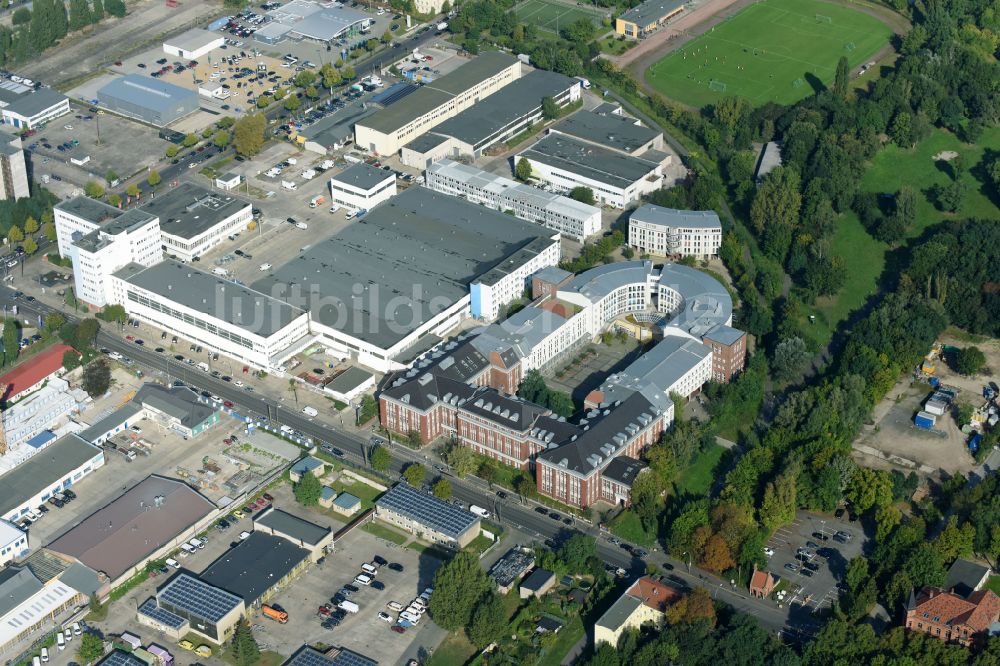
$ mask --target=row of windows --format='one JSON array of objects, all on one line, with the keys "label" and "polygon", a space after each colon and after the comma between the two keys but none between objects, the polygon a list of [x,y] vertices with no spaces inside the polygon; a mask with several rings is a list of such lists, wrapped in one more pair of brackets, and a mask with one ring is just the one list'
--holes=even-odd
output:
[{"label": "row of windows", "polygon": [[197,327],[209,333],[230,341],[247,349],[255,349],[251,340],[186,313],[171,308],[159,302],[148,298],[133,291],[128,291],[128,300]]}]

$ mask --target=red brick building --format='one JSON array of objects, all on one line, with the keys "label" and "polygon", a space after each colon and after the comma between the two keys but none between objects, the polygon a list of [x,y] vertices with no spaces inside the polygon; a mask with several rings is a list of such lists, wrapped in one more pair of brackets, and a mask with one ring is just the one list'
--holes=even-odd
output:
[{"label": "red brick building", "polygon": [[973,591],[966,598],[954,592],[932,587],[925,587],[915,596],[912,591],[907,607],[905,626],[912,631],[918,631],[947,642],[955,642],[967,647],[979,644],[986,639],[990,625],[1000,619],[1000,597],[988,589]]}]

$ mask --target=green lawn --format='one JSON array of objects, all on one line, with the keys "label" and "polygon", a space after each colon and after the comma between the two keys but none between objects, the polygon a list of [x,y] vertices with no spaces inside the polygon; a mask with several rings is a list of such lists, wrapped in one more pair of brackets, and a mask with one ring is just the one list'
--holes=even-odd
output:
[{"label": "green lawn", "polygon": [[362,526],[362,529],[376,536],[398,545],[405,543],[411,537],[383,524],[372,521]]},{"label": "green lawn", "polygon": [[638,516],[630,510],[626,510],[621,513],[610,521],[608,526],[611,532],[616,536],[629,542],[649,547],[655,543],[656,535],[645,531]]},{"label": "green lawn", "polygon": [[[927,228],[944,220],[969,217],[1000,218],[1000,210],[989,195],[990,188],[976,177],[982,173],[981,161],[987,150],[1000,151],[1000,128],[993,128],[984,133],[976,145],[962,144],[952,133],[936,129],[927,139],[911,149],[901,149],[894,145],[888,145],[876,155],[862,179],[861,188],[870,192],[895,194],[905,183],[918,191],[917,223],[906,234],[911,239],[920,236]],[[814,339],[825,345],[842,321],[874,293],[885,266],[886,245],[871,237],[852,212],[841,217],[831,245],[832,251],[846,261],[847,277],[844,287],[835,298],[819,298],[815,309],[805,314],[816,314]],[[947,164],[933,157],[944,151],[954,151],[961,155],[967,168],[961,177],[966,186],[967,195],[959,212],[955,214],[944,213],[936,209],[929,196],[929,190],[936,185],[946,184],[951,178]]]},{"label": "green lawn", "polygon": [[538,666],[559,666],[566,655],[586,633],[582,621],[578,615],[572,618],[568,624],[561,629],[557,635],[555,642],[538,661]]},{"label": "green lawn", "polygon": [[450,633],[434,651],[431,657],[427,662],[427,666],[460,666],[466,663],[477,653],[477,649],[468,639],[464,631],[460,630]]},{"label": "green lawn", "polygon": [[846,56],[853,69],[865,62],[886,44],[891,34],[889,27],[873,17],[845,6],[807,0],[762,0],[751,5],[651,66],[645,74],[646,81],[664,95],[686,104],[699,107],[713,103],[726,96],[741,96],[756,104],[771,102],[789,104],[812,94],[814,82],[832,83],[839,57]]},{"label": "green lawn", "polygon": [[611,35],[598,41],[598,45],[601,53],[613,55],[621,55],[638,42],[632,40],[622,39],[617,35]]},{"label": "green lawn", "polygon": [[1000,595],[1000,575],[993,575],[989,577],[987,582],[986,587],[991,590],[996,594]]},{"label": "green lawn", "polygon": [[560,29],[566,27],[580,19],[591,20],[596,25],[600,25],[602,17],[600,12],[586,10],[577,6],[552,0],[526,0],[514,9],[515,17],[522,23],[531,24],[549,32],[558,34]]},{"label": "green lawn", "polygon": [[807,326],[807,330],[814,328],[812,338],[823,345],[830,340],[836,327],[854,310],[861,306],[870,295],[874,293],[885,265],[885,254],[887,246],[870,236],[853,212],[841,216],[831,244],[831,251],[844,259],[847,268],[844,286],[836,296],[819,298],[813,311],[806,312],[816,316],[816,320]]},{"label": "green lawn", "polygon": [[345,492],[358,497],[361,501],[361,510],[365,511],[373,507],[375,501],[383,492],[362,482],[352,480],[343,475],[341,479],[329,485],[339,494]]},{"label": "green lawn", "polygon": [[725,451],[723,447],[717,444],[710,449],[699,454],[689,468],[681,473],[676,485],[678,493],[690,494],[697,496],[707,495],[715,478],[714,471]]}]

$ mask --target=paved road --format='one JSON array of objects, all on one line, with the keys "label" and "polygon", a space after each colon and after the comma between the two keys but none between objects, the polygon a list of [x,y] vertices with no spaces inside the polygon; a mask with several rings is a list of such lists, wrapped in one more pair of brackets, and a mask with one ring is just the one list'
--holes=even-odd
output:
[{"label": "paved road", "polygon": [[[780,608],[772,602],[753,599],[742,589],[736,589],[728,582],[655,552],[641,560],[607,541],[597,529],[582,521],[568,526],[534,510],[538,505],[530,502],[523,504],[511,493],[511,498],[502,501],[481,479],[473,477],[462,479],[451,477],[454,496],[468,504],[478,504],[492,511],[498,521],[535,537],[541,542],[547,539],[562,540],[577,530],[593,535],[598,539],[598,554],[604,562],[626,569],[632,576],[645,573],[647,563],[659,566],[689,586],[702,585],[711,591],[714,597],[756,617],[764,627],[792,638],[814,635],[820,624],[807,607]],[[157,353],[148,346],[139,346],[126,341],[111,328],[107,327],[98,332],[97,345],[119,352],[135,361],[146,370],[161,373],[169,380],[180,380],[230,401],[242,411],[270,418],[272,422],[287,425],[321,442],[327,442],[343,450],[348,464],[365,467],[370,443],[362,435],[338,430],[332,424],[309,418],[284,404],[241,389],[174,359],[171,355]],[[30,318],[58,310],[36,301],[31,303],[12,299],[12,292],[4,290],[0,293],[0,307],[20,306],[20,318]],[[427,455],[395,444],[392,451],[391,475],[396,478],[410,462],[433,463]],[[73,313],[62,311],[70,318]]]}]

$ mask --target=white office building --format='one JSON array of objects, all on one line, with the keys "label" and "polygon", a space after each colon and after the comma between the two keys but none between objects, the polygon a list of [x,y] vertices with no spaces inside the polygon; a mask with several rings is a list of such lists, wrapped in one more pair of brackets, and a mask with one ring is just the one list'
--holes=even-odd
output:
[{"label": "white office building", "polygon": [[100,307],[115,303],[110,293],[110,276],[117,270],[131,263],[150,266],[160,261],[162,256],[160,229],[157,218],[139,209],[132,209],[72,242],[69,255],[73,262],[75,294],[79,300]]},{"label": "white office building", "polygon": [[549,183],[558,189],[567,192],[578,186],[586,187],[592,190],[596,201],[615,208],[626,208],[643,197],[663,187],[663,164],[658,154],[656,160],[635,156],[612,150],[563,134],[553,132],[515,156],[514,165],[526,158],[532,168],[532,176]]},{"label": "white office building", "polygon": [[362,162],[353,165],[332,177],[330,181],[331,201],[352,210],[364,209],[369,210],[380,203],[387,200],[396,194],[396,177],[394,172],[380,169]]},{"label": "white office building", "polygon": [[537,223],[560,234],[582,241],[601,231],[601,210],[562,195],[549,192],[451,160],[445,159],[429,165],[425,173],[427,188],[503,211],[511,210],[517,217]]},{"label": "white office building", "polygon": [[27,554],[30,548],[28,538],[28,534],[13,524],[5,520],[0,519],[0,567],[4,567],[9,563]]},{"label": "white office building", "polygon": [[252,206],[250,202],[227,193],[217,192],[193,183],[182,183],[139,206],[142,210],[158,219],[162,245],[167,255],[186,261],[192,261],[226,240],[231,235],[245,230],[252,219]]},{"label": "white office building", "polygon": [[642,252],[657,256],[690,256],[702,259],[707,259],[718,255],[722,240],[722,226],[718,215],[713,211],[688,211],[666,208],[650,204],[646,204],[635,210],[629,218],[628,235],[628,244]]},{"label": "white office building", "polygon": [[0,121],[19,129],[33,129],[57,117],[68,114],[70,110],[68,97],[51,88],[44,87],[36,89],[32,86],[10,80],[5,80],[0,83]]},{"label": "white office building", "polygon": [[309,318],[306,312],[262,293],[173,260],[166,260],[149,267],[133,264],[124,267],[111,277],[114,302],[122,304],[130,316],[177,335],[252,367],[272,371],[284,351],[309,334]]}]

